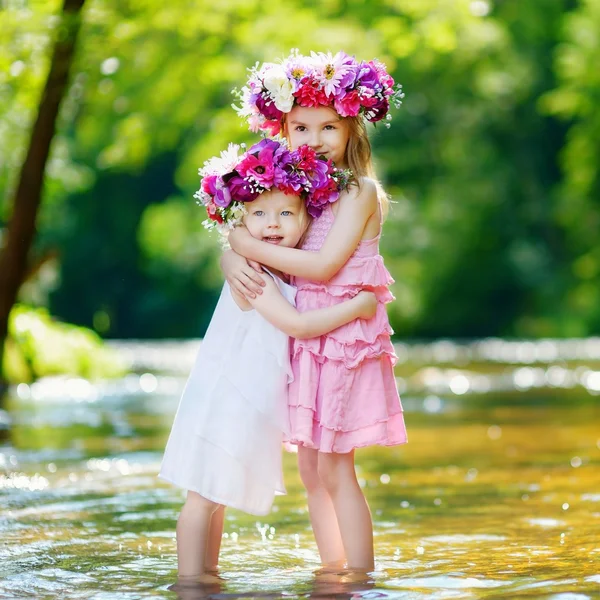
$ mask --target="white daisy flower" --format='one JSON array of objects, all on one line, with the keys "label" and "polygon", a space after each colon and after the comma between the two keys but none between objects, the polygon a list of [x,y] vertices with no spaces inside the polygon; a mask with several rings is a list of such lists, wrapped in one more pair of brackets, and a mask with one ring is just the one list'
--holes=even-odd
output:
[{"label": "white daisy flower", "polygon": [[315,75],[317,79],[322,86],[327,96],[332,96],[336,93],[339,83],[347,72],[349,67],[346,63],[348,57],[344,52],[339,52],[334,56],[330,53],[319,53],[311,52],[311,59],[315,67]]}]

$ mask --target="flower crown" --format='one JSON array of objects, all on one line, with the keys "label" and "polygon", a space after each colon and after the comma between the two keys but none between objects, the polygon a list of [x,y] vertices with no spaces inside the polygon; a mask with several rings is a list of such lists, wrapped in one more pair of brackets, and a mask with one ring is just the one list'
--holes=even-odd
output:
[{"label": "flower crown", "polygon": [[351,171],[336,169],[332,162],[320,156],[309,146],[302,146],[292,152],[282,141],[264,139],[240,155],[241,146],[231,143],[227,150],[207,161],[199,171],[202,186],[194,195],[198,202],[206,208],[209,219],[202,224],[208,229],[217,229],[224,234],[238,224],[246,213],[245,204],[254,200],[263,192],[274,189],[302,197],[311,216],[318,217],[326,205],[337,200],[341,190],[347,187],[352,177]]},{"label": "flower crown", "polygon": [[336,55],[312,52],[310,56],[302,56],[296,48],[290,55],[279,64],[273,63],[256,64],[252,69],[246,86],[233,92],[241,102],[240,106],[233,105],[239,115],[247,120],[250,131],[268,130],[272,136],[280,132],[283,115],[291,111],[295,103],[305,107],[332,106],[341,117],[354,117],[362,114],[369,122],[376,122],[384,118],[391,120],[389,112],[390,102],[399,108],[404,96],[401,85],[395,83],[383,63],[376,60],[359,62],[354,58],[340,51]]}]

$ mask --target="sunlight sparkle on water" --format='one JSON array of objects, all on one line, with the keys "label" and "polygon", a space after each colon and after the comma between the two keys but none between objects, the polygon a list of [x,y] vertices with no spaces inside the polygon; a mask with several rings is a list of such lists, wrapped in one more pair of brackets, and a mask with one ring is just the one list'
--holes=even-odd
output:
[{"label": "sunlight sparkle on water", "polygon": [[501,438],[502,434],[502,430],[499,426],[495,425],[493,425],[488,428],[487,433],[488,437],[492,440],[497,440]]},{"label": "sunlight sparkle on water", "polygon": [[37,491],[46,489],[50,482],[44,477],[36,473],[34,476],[29,476],[23,473],[12,473],[7,476],[5,475],[0,475],[0,490],[5,489],[15,489],[33,491]]}]

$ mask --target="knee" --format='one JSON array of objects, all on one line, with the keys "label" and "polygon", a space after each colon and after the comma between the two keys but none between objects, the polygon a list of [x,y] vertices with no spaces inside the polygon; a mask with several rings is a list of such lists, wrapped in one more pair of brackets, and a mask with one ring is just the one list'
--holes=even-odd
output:
[{"label": "knee", "polygon": [[300,476],[304,486],[309,493],[317,490],[322,485],[319,479],[318,468],[318,463],[316,455],[312,456],[313,453],[299,453],[298,458],[298,467]]},{"label": "knee", "polygon": [[193,491],[188,491],[186,501],[186,505],[195,512],[202,512],[206,514],[211,515],[217,511],[222,505],[219,504],[208,499]]},{"label": "knee", "polygon": [[336,462],[326,455],[322,455],[319,460],[317,468],[319,479],[330,494],[338,490],[341,482],[341,470]]}]

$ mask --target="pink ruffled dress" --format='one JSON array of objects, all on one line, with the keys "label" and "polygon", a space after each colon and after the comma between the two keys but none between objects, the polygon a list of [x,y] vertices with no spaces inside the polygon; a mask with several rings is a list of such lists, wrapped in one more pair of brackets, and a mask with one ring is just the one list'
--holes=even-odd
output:
[{"label": "pink ruffled dress", "polygon": [[[380,234],[371,240],[361,241],[357,249],[336,275],[327,282],[316,282],[297,277],[294,282],[297,288],[296,305],[300,312],[331,306],[354,296],[363,288],[372,291],[377,295],[379,302],[376,314],[371,320],[358,319],[318,338],[291,341],[291,362],[294,378],[288,389],[291,434],[288,441],[324,452],[346,453],[355,448],[373,445],[395,445],[408,442],[402,408],[397,388],[393,368],[397,360],[390,338],[392,332],[384,304],[395,299],[388,288],[394,281],[385,267],[379,249]],[[321,216],[313,221],[302,247],[305,251],[319,251],[334,221],[331,205],[327,205]]]}]

